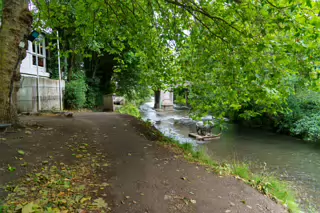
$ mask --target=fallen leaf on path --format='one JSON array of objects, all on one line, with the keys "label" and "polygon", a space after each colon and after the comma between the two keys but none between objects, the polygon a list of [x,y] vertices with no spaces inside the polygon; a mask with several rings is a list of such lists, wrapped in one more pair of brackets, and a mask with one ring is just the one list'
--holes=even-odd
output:
[{"label": "fallen leaf on path", "polygon": [[56,195],[59,197],[61,197],[65,195],[65,192],[60,192],[60,193]]},{"label": "fallen leaf on path", "polygon": [[19,165],[25,167],[28,165],[28,164],[29,163],[25,162],[21,164]]},{"label": "fallen leaf on path", "polygon": [[8,163],[8,171],[13,172],[17,169],[15,167],[11,167]]},{"label": "fallen leaf on path", "polygon": [[169,195],[165,195],[164,198],[164,200],[171,200],[172,198],[173,197]]},{"label": "fallen leaf on path", "polygon": [[110,186],[110,184],[106,183],[102,183],[101,186],[106,187],[106,186]]},{"label": "fallen leaf on path", "polygon": [[108,206],[108,204],[103,200],[105,199],[99,198],[97,199],[95,199],[93,205],[97,207],[98,208],[107,208]]},{"label": "fallen leaf on path", "polygon": [[25,134],[29,135],[33,134],[29,131],[25,131]]},{"label": "fallen leaf on path", "polygon": [[86,198],[82,198],[80,201],[80,203],[83,203],[88,201],[91,200],[91,197],[84,197]]},{"label": "fallen leaf on path", "polygon": [[129,196],[125,196],[126,199],[129,199],[131,197]]},{"label": "fallen leaf on path", "polygon": [[189,204],[189,200],[185,198],[183,200],[187,206]]},{"label": "fallen leaf on path", "polygon": [[34,212],[33,209],[34,204],[35,203],[31,202],[29,203],[22,208],[22,213],[30,213]]},{"label": "fallen leaf on path", "polygon": [[75,158],[79,158],[78,159],[83,157],[84,156],[80,154],[75,156],[77,157]]},{"label": "fallen leaf on path", "polygon": [[230,213],[232,211],[230,210],[226,210],[225,213]]},{"label": "fallen leaf on path", "polygon": [[191,199],[190,201],[192,204],[196,204],[196,200]]},{"label": "fallen leaf on path", "polygon": [[17,152],[21,155],[24,155],[26,153],[22,150],[18,150]]}]

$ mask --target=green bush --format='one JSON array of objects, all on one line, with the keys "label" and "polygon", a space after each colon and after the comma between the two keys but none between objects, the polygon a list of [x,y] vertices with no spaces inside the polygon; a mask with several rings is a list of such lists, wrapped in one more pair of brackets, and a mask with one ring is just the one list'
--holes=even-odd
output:
[{"label": "green bush", "polygon": [[184,96],[176,96],[174,103],[180,105],[186,105],[186,100]]},{"label": "green bush", "polygon": [[141,116],[140,112],[137,106],[133,105],[135,104],[127,103],[129,104],[126,104],[119,109],[118,112],[122,114],[126,114],[131,115],[135,117],[140,118]]},{"label": "green bush", "polygon": [[305,140],[309,141],[313,141],[317,140],[317,132],[320,131],[319,126],[317,123],[317,114],[320,110],[320,94],[316,92],[307,90],[301,90],[296,95],[288,97],[288,104],[289,110],[285,113],[281,115],[278,119],[277,127],[280,132],[289,132],[292,134],[302,136]]},{"label": "green bush", "polygon": [[281,116],[278,123],[277,124],[278,130],[281,132],[286,132],[290,130],[293,126],[296,121],[304,117],[304,110],[303,112],[304,105],[303,101],[295,96],[290,96],[288,99],[288,104],[289,110]]},{"label": "green bush", "polygon": [[100,89],[99,84],[100,86],[100,81],[96,79],[88,79],[87,82],[88,88],[86,94],[86,100],[85,107],[91,109],[93,109],[103,105],[103,95]]},{"label": "green bush", "polygon": [[301,119],[296,122],[295,123],[291,129],[291,132],[295,134],[296,135],[302,136],[304,140],[314,142],[318,142],[320,139],[320,113],[316,113],[308,116],[305,116]]},{"label": "green bush", "polygon": [[66,84],[64,99],[65,99],[66,108],[71,109],[79,109],[83,107],[84,107],[86,100],[87,85],[84,79],[83,78],[79,78],[79,79],[72,80]]}]

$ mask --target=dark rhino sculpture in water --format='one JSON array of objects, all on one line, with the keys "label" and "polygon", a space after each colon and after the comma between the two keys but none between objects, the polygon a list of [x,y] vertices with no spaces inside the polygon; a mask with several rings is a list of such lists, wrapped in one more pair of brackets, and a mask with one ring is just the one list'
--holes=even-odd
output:
[{"label": "dark rhino sculpture in water", "polygon": [[213,119],[215,119],[211,116],[208,116],[201,119],[203,120],[196,123],[196,130],[198,135],[207,136],[205,135],[210,135],[212,134],[212,130],[214,127],[214,123]]}]

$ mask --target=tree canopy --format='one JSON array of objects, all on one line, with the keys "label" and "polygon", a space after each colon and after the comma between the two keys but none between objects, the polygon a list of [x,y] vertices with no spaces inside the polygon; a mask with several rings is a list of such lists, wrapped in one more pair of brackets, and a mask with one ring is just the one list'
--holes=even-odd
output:
[{"label": "tree canopy", "polygon": [[38,0],[33,2],[37,8],[34,12],[34,26],[54,32],[59,31],[64,41],[64,55],[69,58],[75,55],[80,59],[98,57],[108,54],[112,55],[116,65],[113,70],[120,86],[126,92],[134,91],[143,85],[155,89],[164,89],[188,83],[194,112],[198,114],[207,113],[223,116],[229,111],[239,111],[242,116],[249,117],[264,113],[275,114],[286,110],[285,104],[288,96],[294,93],[297,86],[308,87],[316,90],[320,88],[320,80],[315,68],[320,58],[319,46],[320,20],[319,16],[320,2],[308,0],[283,0],[277,1],[269,0],[165,0]]}]

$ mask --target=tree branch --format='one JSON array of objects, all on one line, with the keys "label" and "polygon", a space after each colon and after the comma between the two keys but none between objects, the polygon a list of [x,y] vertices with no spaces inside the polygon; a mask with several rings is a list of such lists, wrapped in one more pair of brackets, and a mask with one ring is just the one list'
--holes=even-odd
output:
[{"label": "tree branch", "polygon": [[[200,8],[196,5],[197,8],[192,8],[194,7],[184,4],[180,3],[176,1],[169,0],[165,0],[167,3],[174,4],[183,8],[184,9],[188,8],[193,11],[200,13],[205,16],[213,20],[218,20],[222,22],[231,28],[240,33],[244,33],[232,25],[222,18],[217,16],[214,16],[210,14],[206,11],[201,8]],[[192,2],[191,0],[190,2]],[[193,4],[195,4],[194,2]]]},{"label": "tree branch", "polygon": [[275,5],[268,0],[265,0],[268,4],[275,8],[280,9],[284,9],[289,8],[289,6],[285,7],[280,7]]},{"label": "tree branch", "polygon": [[113,12],[115,14],[116,18],[117,19],[119,23],[123,24],[122,20],[121,22],[120,19],[119,20],[118,15],[113,8],[108,2],[108,0],[104,0],[105,4],[107,4]]},{"label": "tree branch", "polygon": [[219,36],[213,32],[212,31],[205,23],[194,14],[188,9],[187,8],[187,12],[188,12],[198,21],[214,36],[220,39],[221,41],[226,42],[227,42],[223,37]]}]

